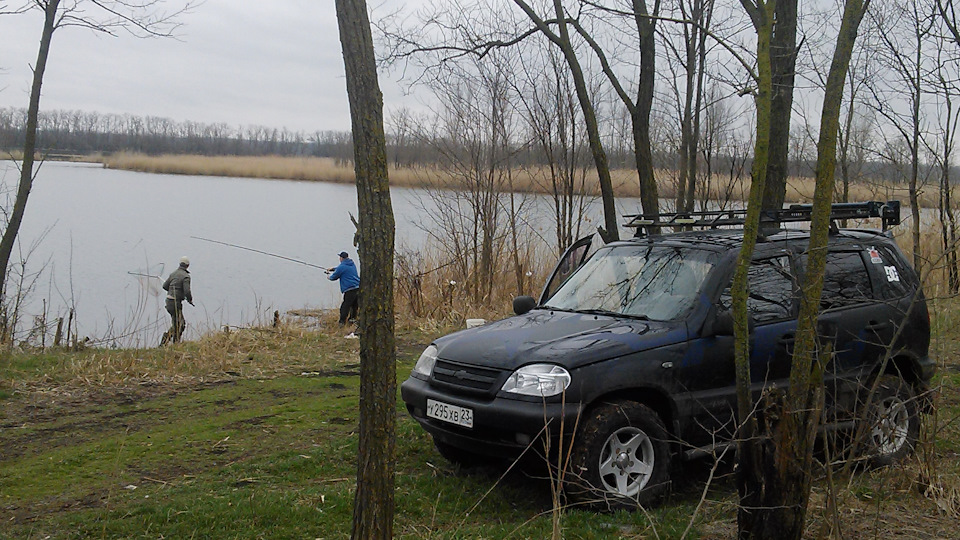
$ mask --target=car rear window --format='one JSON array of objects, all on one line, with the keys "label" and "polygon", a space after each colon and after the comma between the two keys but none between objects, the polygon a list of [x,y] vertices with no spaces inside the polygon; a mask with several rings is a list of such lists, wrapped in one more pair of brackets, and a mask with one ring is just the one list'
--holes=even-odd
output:
[{"label": "car rear window", "polygon": [[914,278],[915,274],[900,257],[893,253],[892,249],[886,246],[871,247],[871,253],[875,252],[877,256],[871,258],[879,280],[884,298],[901,298],[913,292],[919,285]]}]

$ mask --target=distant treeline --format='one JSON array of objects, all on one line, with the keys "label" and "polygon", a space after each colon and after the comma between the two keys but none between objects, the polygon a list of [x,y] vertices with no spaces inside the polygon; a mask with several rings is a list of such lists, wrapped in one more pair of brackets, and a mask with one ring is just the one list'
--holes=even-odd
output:
[{"label": "distant treeline", "polygon": [[[260,126],[232,126],[222,123],[208,124],[190,121],[177,121],[162,117],[63,110],[41,111],[38,121],[38,148],[44,153],[83,155],[127,151],[153,155],[174,154],[257,156],[268,155],[328,157],[343,162],[352,161],[352,136],[347,131],[320,131],[306,132]],[[393,163],[400,167],[435,164],[441,158],[437,148],[437,141],[430,141],[414,135],[407,129],[398,129],[387,133],[388,152]],[[0,108],[0,150],[15,151],[22,147],[26,121],[26,108]],[[544,161],[539,152],[518,141],[513,160],[514,165],[541,165]],[[612,166],[622,168],[634,168],[632,148],[609,149],[609,159]],[[658,166],[669,167],[674,157],[661,152],[657,157]]]},{"label": "distant treeline", "polygon": [[[223,123],[206,124],[192,121],[177,121],[162,117],[77,111],[52,110],[40,112],[38,123],[38,148],[44,152],[60,154],[88,154],[127,151],[156,154],[236,155],[247,156],[269,155],[330,157],[345,160],[352,159],[351,135],[347,132],[333,131],[299,132],[261,126],[243,126],[233,127]],[[12,108],[0,108],[0,148],[7,150],[22,148],[26,121],[26,109]]]},{"label": "distant treeline", "polygon": [[[126,151],[151,155],[170,154],[257,156],[307,156],[332,158],[342,164],[352,162],[353,153],[351,133],[344,131],[293,131],[263,126],[231,126],[224,123],[209,124],[191,121],[177,121],[164,117],[63,110],[52,110],[40,112],[38,130],[38,148],[42,153],[75,155],[104,154]],[[428,140],[411,134],[409,130],[401,128],[387,133],[388,153],[393,164],[400,167],[432,165],[442,159],[437,147],[444,142]],[[15,152],[23,146],[26,118],[26,108],[0,108],[0,150]],[[615,168],[631,169],[635,167],[633,149],[626,145],[610,144],[608,148],[609,163]],[[862,175],[869,178],[896,182],[901,176],[890,165],[875,162],[863,164]],[[511,160],[514,166],[543,165],[545,160],[541,153],[519,142]],[[659,170],[674,170],[678,159],[675,150],[661,146],[654,151],[654,167]],[[736,156],[715,156],[717,172],[733,167],[749,171],[751,159],[742,154]],[[791,163],[791,176],[811,176],[815,164],[812,159],[802,161],[794,159]]]}]

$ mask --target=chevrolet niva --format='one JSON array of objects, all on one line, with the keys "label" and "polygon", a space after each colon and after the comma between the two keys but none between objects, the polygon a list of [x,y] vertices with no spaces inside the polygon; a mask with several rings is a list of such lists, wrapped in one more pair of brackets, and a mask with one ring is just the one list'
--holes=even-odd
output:
[{"label": "chevrolet niva", "polygon": [[[524,296],[514,300],[515,316],[438,338],[424,351],[400,391],[410,414],[430,433],[440,454],[461,465],[489,457],[516,458],[529,449],[570,448],[564,488],[570,502],[620,507],[657,501],[669,487],[672,460],[703,455],[734,439],[737,418],[730,285],[743,234],[742,225],[743,211],[662,214],[656,222],[641,215],[629,216],[639,235],[591,250],[592,238],[577,241],[562,257],[538,301]],[[832,340],[833,352],[824,368],[825,428],[857,429],[866,434],[864,455],[877,465],[894,463],[910,453],[919,435],[919,416],[936,363],[929,357],[930,321],[919,279],[895,243],[888,227],[899,223],[899,202],[834,204],[818,328]],[[788,384],[801,283],[810,232],[780,224],[811,219],[809,204],[764,214],[765,231],[757,243],[749,271],[750,371],[756,399],[764,388]],[[837,219],[882,217],[884,230],[836,228]],[[701,230],[646,235],[642,229],[660,226],[707,226]]]}]

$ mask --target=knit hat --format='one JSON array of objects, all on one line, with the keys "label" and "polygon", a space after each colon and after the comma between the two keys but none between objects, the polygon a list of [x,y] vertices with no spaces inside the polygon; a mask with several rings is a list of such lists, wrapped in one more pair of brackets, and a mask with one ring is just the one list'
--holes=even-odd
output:
[{"label": "knit hat", "polygon": [[180,258],[180,265],[185,266],[189,266],[190,262],[187,256],[184,256]]}]

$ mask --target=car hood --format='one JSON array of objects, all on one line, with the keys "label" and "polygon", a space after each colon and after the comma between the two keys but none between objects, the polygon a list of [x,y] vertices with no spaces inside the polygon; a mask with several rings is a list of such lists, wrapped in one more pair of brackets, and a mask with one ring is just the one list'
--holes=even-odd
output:
[{"label": "car hood", "polygon": [[438,357],[445,360],[510,370],[532,363],[555,363],[571,369],[594,362],[638,352],[682,341],[687,338],[686,326],[681,322],[667,322],[645,321],[608,316],[537,309],[525,314],[454,333],[437,340]]}]

